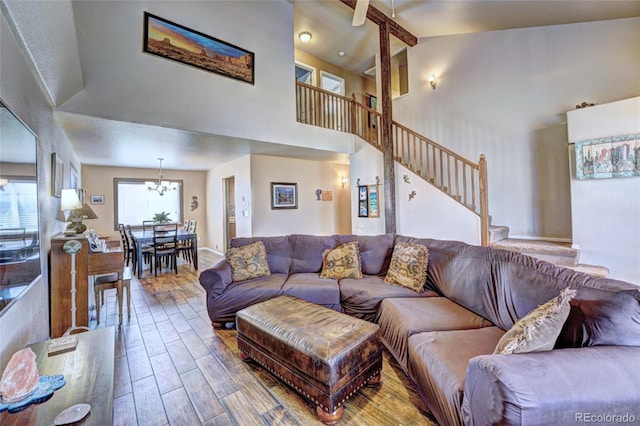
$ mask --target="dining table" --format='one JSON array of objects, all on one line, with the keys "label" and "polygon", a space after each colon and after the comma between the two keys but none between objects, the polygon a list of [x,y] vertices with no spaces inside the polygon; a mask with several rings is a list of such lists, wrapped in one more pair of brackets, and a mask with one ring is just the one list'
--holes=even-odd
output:
[{"label": "dining table", "polygon": [[[153,230],[136,230],[131,232],[135,242],[135,250],[137,262],[137,277],[142,278],[142,247],[146,244],[153,244],[154,233]],[[197,233],[182,229],[178,229],[177,234],[177,241],[184,241],[191,240],[193,247],[193,265],[196,271],[198,268],[197,236]]]}]

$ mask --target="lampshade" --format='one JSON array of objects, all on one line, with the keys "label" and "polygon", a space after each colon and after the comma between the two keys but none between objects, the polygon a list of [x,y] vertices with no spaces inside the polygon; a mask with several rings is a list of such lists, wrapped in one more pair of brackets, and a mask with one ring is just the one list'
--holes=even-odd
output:
[{"label": "lampshade", "polygon": [[61,194],[61,204],[60,211],[66,211],[73,210],[83,208],[75,189],[62,189]]}]

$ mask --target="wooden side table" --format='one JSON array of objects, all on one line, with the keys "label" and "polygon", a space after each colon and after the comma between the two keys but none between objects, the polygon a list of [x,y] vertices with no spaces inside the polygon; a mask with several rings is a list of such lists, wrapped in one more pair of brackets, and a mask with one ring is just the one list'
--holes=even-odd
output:
[{"label": "wooden side table", "polygon": [[50,356],[47,353],[49,341],[40,342],[30,346],[37,356],[37,364],[40,375],[49,375],[62,374],[67,383],[60,389],[56,390],[50,399],[39,404],[32,404],[24,410],[16,413],[0,412],[0,424],[4,426],[41,425],[52,426],[56,416],[65,409],[76,404],[85,403],[91,405],[91,411],[81,425],[112,425],[113,414],[114,364],[115,343],[114,326],[77,334],[78,344],[75,350]]}]

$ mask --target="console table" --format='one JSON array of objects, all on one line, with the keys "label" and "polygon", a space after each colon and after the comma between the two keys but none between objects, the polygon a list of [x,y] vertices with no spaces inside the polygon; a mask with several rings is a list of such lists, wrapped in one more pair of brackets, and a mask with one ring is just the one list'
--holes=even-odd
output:
[{"label": "console table", "polygon": [[111,425],[113,416],[114,361],[115,341],[114,327],[108,327],[77,334],[78,342],[75,350],[48,356],[47,352],[50,340],[30,345],[31,349],[36,353],[39,375],[49,375],[62,374],[67,383],[60,389],[56,390],[50,399],[39,404],[32,404],[24,410],[16,413],[0,412],[0,424],[4,426],[43,425],[52,426],[56,416],[65,409],[76,404],[86,403],[91,405],[91,411],[82,423],[83,426],[94,425]]},{"label": "console table", "polygon": [[67,241],[74,239],[80,242],[82,246],[81,250],[76,254],[75,264],[76,274],[76,326],[89,326],[89,316],[90,304],[93,299],[93,290],[90,286],[89,276],[105,274],[117,273],[121,279],[124,267],[124,252],[121,247],[109,247],[106,252],[91,252],[86,235],[79,234],[70,236],[60,235],[52,237],[51,249],[50,274],[51,278],[50,287],[50,307],[51,325],[50,336],[54,338],[62,336],[71,325],[71,256],[63,251],[63,246]]}]

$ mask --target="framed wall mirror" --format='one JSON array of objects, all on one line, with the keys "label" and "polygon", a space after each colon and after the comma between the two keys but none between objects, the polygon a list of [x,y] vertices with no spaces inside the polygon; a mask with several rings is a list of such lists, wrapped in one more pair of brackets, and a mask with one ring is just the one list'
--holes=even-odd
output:
[{"label": "framed wall mirror", "polygon": [[36,160],[37,140],[35,134],[3,104],[0,99],[0,133],[2,141],[0,145],[0,316],[9,309],[13,302],[18,299],[33,281],[41,274],[37,171]]}]

